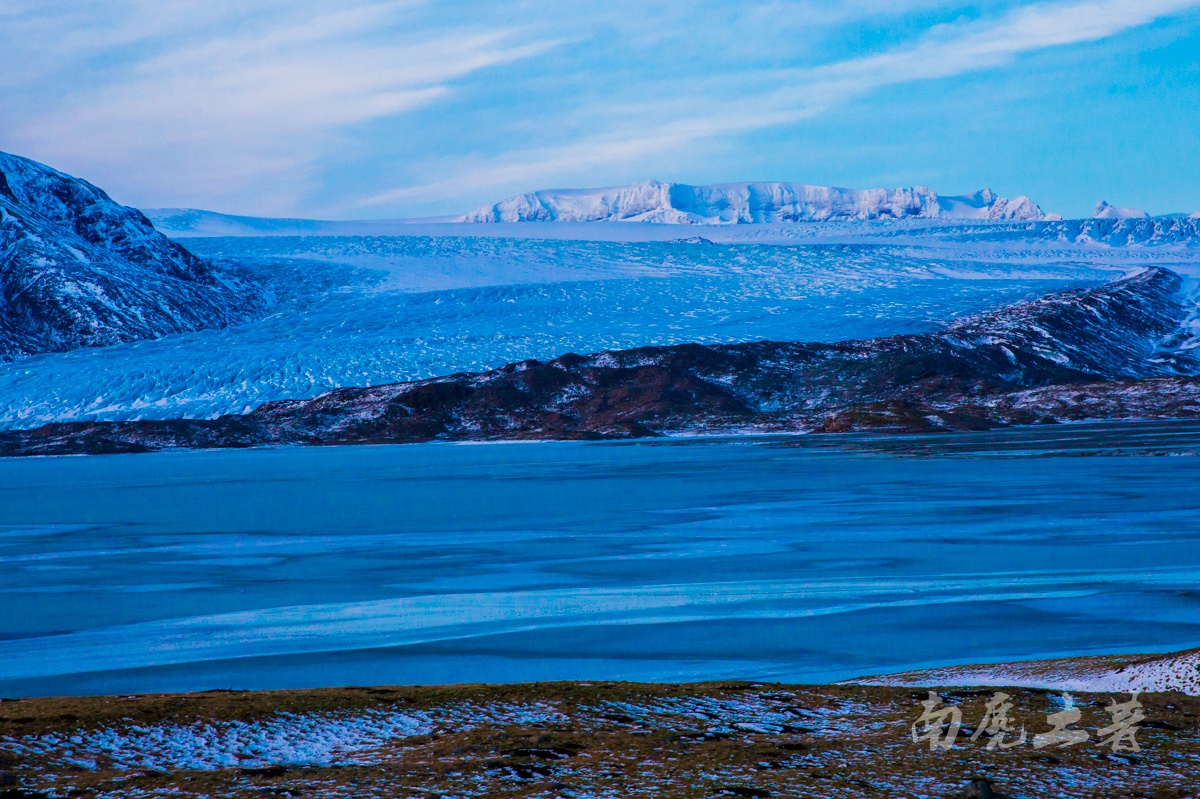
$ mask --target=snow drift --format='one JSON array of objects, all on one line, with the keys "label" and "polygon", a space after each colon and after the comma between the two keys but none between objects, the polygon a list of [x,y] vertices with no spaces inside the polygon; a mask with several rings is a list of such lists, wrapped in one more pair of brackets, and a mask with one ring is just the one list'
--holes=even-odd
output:
[{"label": "snow drift", "polygon": [[1139,656],[1084,657],[972,666],[954,666],[914,671],[850,681],[858,684],[900,686],[985,686],[1030,687],[1051,690],[1089,692],[1149,692],[1176,691],[1192,696],[1200,696],[1200,648],[1175,653]]}]

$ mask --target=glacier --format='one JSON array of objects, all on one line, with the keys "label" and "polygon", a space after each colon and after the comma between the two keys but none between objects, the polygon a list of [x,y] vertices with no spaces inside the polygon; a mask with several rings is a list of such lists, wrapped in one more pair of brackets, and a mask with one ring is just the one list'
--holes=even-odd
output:
[{"label": "glacier", "polygon": [[[239,217],[185,209],[139,211],[118,205],[94,186],[18,156],[0,155],[0,221],[7,309],[0,344],[0,429],[30,428],[49,422],[195,418],[248,413],[265,402],[308,399],[339,387],[367,387],[492,369],[507,363],[652,345],[729,344],[761,340],[831,342],[930,332],[967,317],[1064,288],[1093,285],[1159,265],[1184,275],[1193,292],[1200,219],[1181,217],[1055,220],[1026,198],[1005,199],[988,190],[948,198],[925,188],[858,191],[775,183],[690,186],[652,182],[617,189],[533,193],[479,213],[483,221],[395,220],[337,222]],[[1200,335],[1197,312],[1160,349],[1171,362]],[[677,225],[641,222],[704,222],[700,236],[681,237]],[[614,219],[598,225],[565,219]]]},{"label": "glacier", "polygon": [[625,221],[676,224],[747,224],[841,220],[932,218],[1039,221],[1048,218],[1041,208],[1027,197],[1004,198],[985,188],[969,195],[941,197],[929,187],[859,190],[781,182],[745,182],[699,186],[650,180],[626,186],[594,189],[555,189],[535,191],[498,202],[457,218],[458,222],[528,222],[563,221],[568,222]]},{"label": "glacier", "polygon": [[[178,332],[157,339],[37,355],[0,365],[0,428],[29,428],[51,421],[204,418],[250,411],[265,401],[310,398],[337,387],[378,385],[492,368],[519,360],[658,344],[743,342],[762,339],[827,342],[931,331],[960,318],[1067,286],[1099,283],[1155,263],[1184,273],[1195,260],[1187,246],[1106,246],[1062,240],[1038,222],[1034,230],[1004,225],[891,229],[868,223],[818,227],[824,234],[795,244],[777,238],[784,225],[705,229],[706,235],[727,240],[714,244],[651,240],[589,241],[593,226],[552,225],[557,232],[574,227],[575,240],[451,235],[493,226],[441,225],[441,235],[184,238],[187,247],[223,270],[237,269],[266,287],[274,303],[264,317],[226,328]],[[658,236],[663,227],[635,225],[618,229]]]}]

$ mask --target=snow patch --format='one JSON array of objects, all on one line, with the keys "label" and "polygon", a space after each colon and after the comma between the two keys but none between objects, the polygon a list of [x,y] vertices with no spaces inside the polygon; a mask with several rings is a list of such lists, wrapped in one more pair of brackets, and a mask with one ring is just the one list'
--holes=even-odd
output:
[{"label": "snow patch", "polygon": [[63,765],[95,769],[100,761],[109,762],[119,769],[190,770],[211,770],[279,765],[307,765],[320,766],[378,763],[378,750],[403,739],[441,729],[468,730],[479,726],[560,722],[565,719],[555,707],[544,703],[483,705],[469,702],[436,711],[389,711],[369,709],[352,713],[282,713],[262,719],[197,722],[186,724],[116,725],[89,732],[86,736],[55,733],[26,737],[0,736],[4,748],[19,755],[44,757]]}]

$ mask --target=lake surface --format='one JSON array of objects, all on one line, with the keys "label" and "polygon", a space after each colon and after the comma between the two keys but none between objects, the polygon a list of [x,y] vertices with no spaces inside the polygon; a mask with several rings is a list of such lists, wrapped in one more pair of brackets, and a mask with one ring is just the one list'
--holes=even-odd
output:
[{"label": "lake surface", "polygon": [[1,460],[0,465],[0,695],[564,679],[827,681],[928,665],[1105,652],[1171,650],[1200,644],[1200,458],[1062,455],[1096,448],[1134,452],[1200,444],[1200,426],[1147,426],[913,438],[817,437],[629,443],[564,443],[312,448]]}]

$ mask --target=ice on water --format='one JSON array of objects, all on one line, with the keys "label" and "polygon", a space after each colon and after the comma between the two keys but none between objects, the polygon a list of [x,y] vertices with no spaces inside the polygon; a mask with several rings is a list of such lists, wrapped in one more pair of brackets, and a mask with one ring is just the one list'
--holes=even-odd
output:
[{"label": "ice on water", "polygon": [[[0,569],[8,579],[0,596],[0,691],[9,696],[244,688],[579,679],[826,681],[940,665],[1130,650],[1166,651],[1200,643],[1200,627],[1189,592],[1200,579],[1200,559],[1192,532],[1200,519],[1192,494],[1200,466],[1196,458],[862,456],[752,439],[606,444],[427,445],[169,452],[124,457],[0,459]],[[975,447],[996,451],[1000,438],[977,434]],[[1041,445],[1069,435],[1055,430]]]}]

